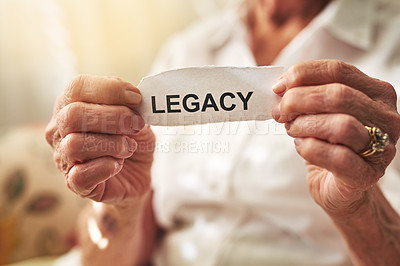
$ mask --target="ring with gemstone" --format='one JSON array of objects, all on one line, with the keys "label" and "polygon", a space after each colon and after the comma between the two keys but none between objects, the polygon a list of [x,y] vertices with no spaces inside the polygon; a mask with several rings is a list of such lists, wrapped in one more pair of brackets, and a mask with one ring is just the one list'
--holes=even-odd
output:
[{"label": "ring with gemstone", "polygon": [[365,126],[365,127],[368,131],[371,140],[367,148],[363,152],[359,153],[360,156],[365,158],[374,154],[377,152],[382,152],[386,149],[385,148],[389,143],[389,137],[387,133],[383,133],[379,128],[375,127],[373,127]]}]

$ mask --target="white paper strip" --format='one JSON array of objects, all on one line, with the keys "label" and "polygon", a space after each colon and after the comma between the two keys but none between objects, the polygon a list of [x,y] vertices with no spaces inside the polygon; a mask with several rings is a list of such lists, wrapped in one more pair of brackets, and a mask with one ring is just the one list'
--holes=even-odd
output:
[{"label": "white paper strip", "polygon": [[138,86],[142,94],[142,102],[137,110],[143,117],[146,123],[150,125],[165,126],[193,125],[200,124],[233,121],[266,120],[271,118],[271,108],[279,100],[272,90],[272,86],[283,72],[283,67],[272,66],[268,67],[218,67],[210,66],[187,68],[168,71],[153,76],[145,77]]}]

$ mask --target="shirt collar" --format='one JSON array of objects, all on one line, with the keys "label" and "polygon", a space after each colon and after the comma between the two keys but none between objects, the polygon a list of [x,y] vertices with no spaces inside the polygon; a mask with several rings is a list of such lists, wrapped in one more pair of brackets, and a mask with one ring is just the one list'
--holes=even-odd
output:
[{"label": "shirt collar", "polygon": [[364,50],[368,49],[371,45],[373,41],[374,25],[375,0],[334,0],[326,9],[323,13],[329,13],[329,17],[326,21],[325,27],[337,38],[351,45]]}]

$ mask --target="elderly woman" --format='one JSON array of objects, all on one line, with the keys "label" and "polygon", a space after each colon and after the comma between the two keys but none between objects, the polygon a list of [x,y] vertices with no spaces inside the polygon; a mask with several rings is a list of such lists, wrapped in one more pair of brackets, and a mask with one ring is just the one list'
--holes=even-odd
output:
[{"label": "elderly woman", "polygon": [[[47,140],[53,146],[56,164],[65,173],[67,186],[78,195],[97,201],[82,214],[79,229],[82,260],[86,265],[145,265],[152,262],[158,265],[348,265],[351,261],[357,265],[400,265],[400,218],[381,191],[378,182],[395,156],[395,147],[400,131],[400,118],[396,107],[397,97],[393,86],[384,80],[399,84],[399,5],[396,1],[330,0],[248,0],[241,9],[246,14],[239,16],[237,10],[199,24],[171,40],[165,47],[155,65],[155,70],[197,65],[231,65],[240,66],[277,64],[290,67],[273,88],[281,98],[280,104],[271,111],[276,121],[256,122],[253,128],[277,128],[278,123],[284,124],[287,136],[278,130],[262,134],[247,134],[239,124],[234,134],[225,129],[207,134],[179,134],[166,136],[160,133],[158,141],[181,143],[201,139],[215,143],[223,141],[228,142],[229,152],[200,153],[156,152],[153,166],[155,136],[139,115],[131,111],[141,103],[140,92],[136,87],[118,78],[83,76],[77,77],[57,100],[53,117],[47,128]],[[307,192],[307,185],[312,198],[318,204],[313,204]],[[130,118],[119,123],[120,117]],[[295,139],[294,146],[287,134]],[[382,80],[369,77],[378,75]]]}]

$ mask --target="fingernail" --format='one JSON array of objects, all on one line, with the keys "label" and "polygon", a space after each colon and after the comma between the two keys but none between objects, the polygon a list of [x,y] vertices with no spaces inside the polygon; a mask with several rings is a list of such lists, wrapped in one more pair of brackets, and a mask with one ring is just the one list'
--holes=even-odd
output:
[{"label": "fingernail", "polygon": [[277,121],[278,121],[281,115],[280,110],[280,102],[279,104],[274,106],[272,109],[271,113],[273,118]]},{"label": "fingernail", "polygon": [[128,151],[131,153],[135,151],[137,146],[136,141],[128,137],[125,137],[125,139],[127,146]]},{"label": "fingernail", "polygon": [[133,91],[129,89],[126,89],[125,92],[126,101],[128,104],[137,105],[141,102],[142,97],[140,93]]},{"label": "fingernail", "polygon": [[301,144],[303,141],[303,139],[301,138],[295,138],[294,142],[296,146],[302,145]]},{"label": "fingernail", "polygon": [[140,130],[144,128],[145,124],[145,122],[143,118],[138,114],[134,113],[132,121],[132,128],[135,130]]},{"label": "fingernail", "polygon": [[285,86],[284,80],[282,77],[275,85],[274,84],[272,88],[274,92],[275,94],[276,92],[276,94],[281,96],[286,89],[286,84]]}]

